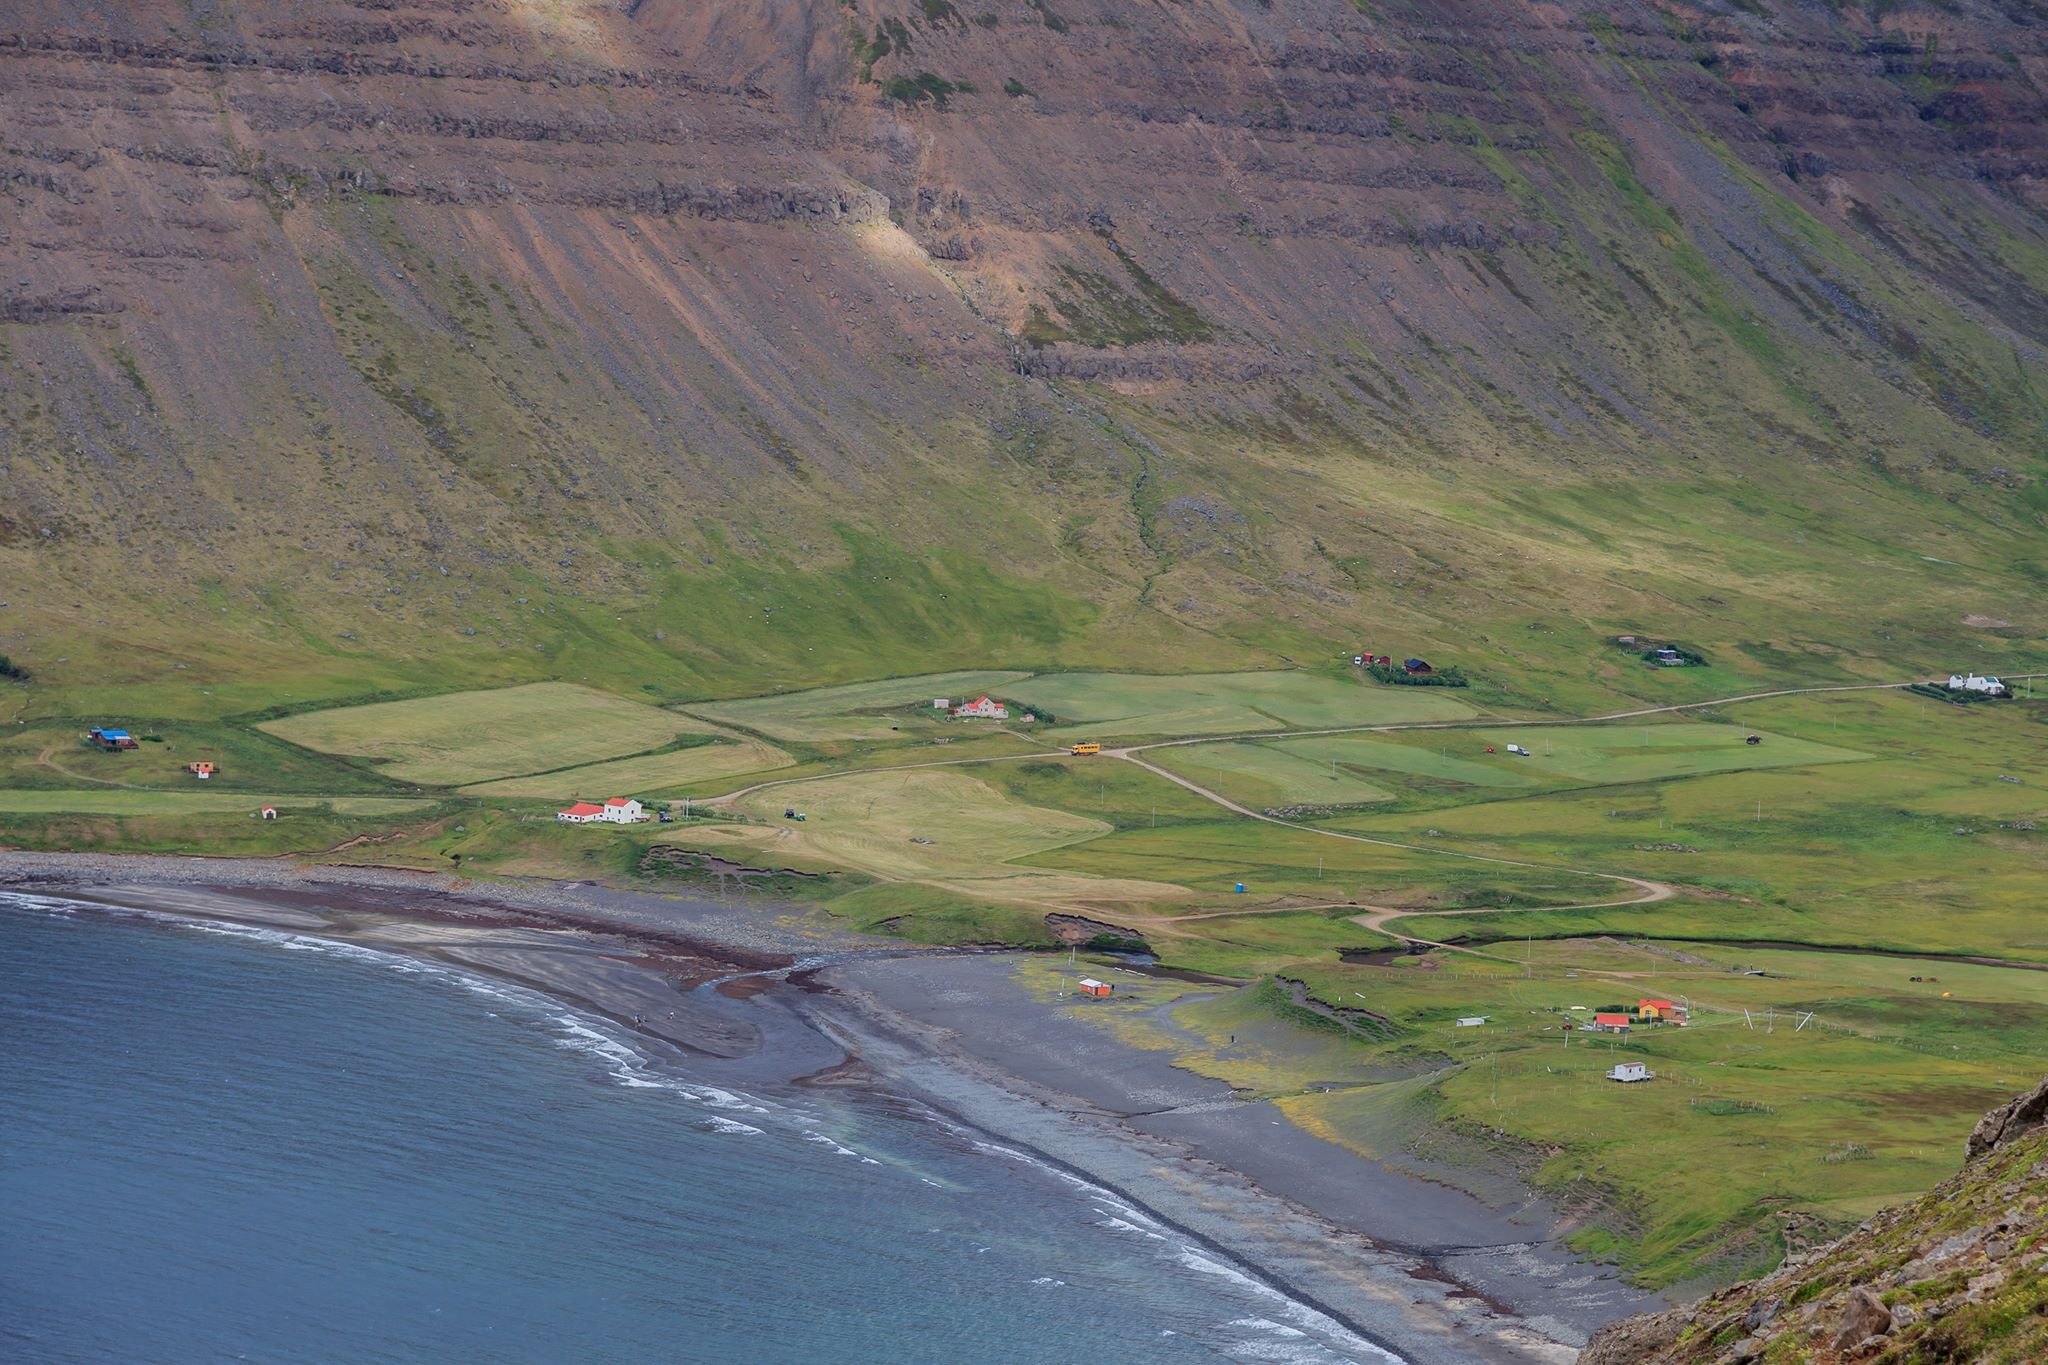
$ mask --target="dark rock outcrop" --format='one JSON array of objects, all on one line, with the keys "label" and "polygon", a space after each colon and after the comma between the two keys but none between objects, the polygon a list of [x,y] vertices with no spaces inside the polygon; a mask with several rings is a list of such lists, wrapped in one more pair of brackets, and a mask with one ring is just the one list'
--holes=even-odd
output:
[{"label": "dark rock outcrop", "polygon": [[1979,1122],[1968,1139],[1967,1150],[1970,1159],[1975,1160],[2006,1145],[2048,1127],[2048,1078],[2033,1091],[1987,1113]]}]

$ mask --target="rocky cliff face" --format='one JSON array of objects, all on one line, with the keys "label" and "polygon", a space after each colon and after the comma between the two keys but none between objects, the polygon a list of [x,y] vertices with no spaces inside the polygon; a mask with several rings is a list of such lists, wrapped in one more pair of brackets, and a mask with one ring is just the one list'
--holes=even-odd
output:
[{"label": "rocky cliff face", "polygon": [[[1480,601],[1557,607],[1554,573],[1498,577],[1481,596],[1446,565],[1540,561],[1553,527],[1481,547],[1443,504],[1514,503],[1531,482],[1642,480],[1641,534],[1670,535],[1663,495],[1746,477],[1797,501],[1821,486],[1947,507],[1991,540],[2033,533],[2048,251],[2042,220],[2047,45],[2027,0],[1859,8],[1765,0],[1472,4],[1456,0],[1146,3],[1135,0],[391,0],[93,4],[23,0],[0,18],[0,556],[27,651],[101,622],[186,621],[150,642],[170,653],[200,620],[266,659],[319,650],[503,651],[536,639],[506,625],[522,597],[681,573],[708,606],[653,653],[712,677],[753,663],[700,642],[756,615],[760,586],[825,572],[876,583],[919,560],[934,604],[969,595],[972,565],[1056,603],[1048,624],[875,620],[876,638],[914,651],[1144,652],[1272,636],[1276,593],[1291,641],[1387,619],[1416,632]],[[1622,552],[1573,595],[1623,610]],[[809,647],[762,628],[763,651],[794,664]],[[1180,530],[1159,519],[1167,505],[1213,512]]]},{"label": "rocky cliff face", "polygon": [[1580,1355],[1581,1365],[1672,1365],[1713,1362],[2032,1362],[2048,1359],[2048,1080],[2042,1086],[1987,1115],[1969,1140],[1969,1161],[1962,1172],[1917,1202],[1888,1211],[1836,1242],[1793,1258],[1772,1275],[1722,1291],[1689,1307],[1622,1321],[1600,1331]]}]

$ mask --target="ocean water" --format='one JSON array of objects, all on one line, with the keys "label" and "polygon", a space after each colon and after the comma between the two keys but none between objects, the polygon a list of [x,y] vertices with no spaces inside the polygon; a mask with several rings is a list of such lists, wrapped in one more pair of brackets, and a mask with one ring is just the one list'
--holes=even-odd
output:
[{"label": "ocean water", "polygon": [[292,934],[74,906],[46,897],[0,893],[0,1359],[19,1362],[988,1361],[1390,1360],[1394,1358],[1106,1193],[1010,1149],[897,1108],[836,1094],[743,1095],[698,1082],[602,1021],[515,987],[389,954]]}]

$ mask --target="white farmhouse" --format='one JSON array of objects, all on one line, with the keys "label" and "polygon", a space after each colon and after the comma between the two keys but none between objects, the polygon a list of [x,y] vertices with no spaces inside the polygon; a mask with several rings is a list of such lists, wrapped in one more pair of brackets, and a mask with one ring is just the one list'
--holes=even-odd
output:
[{"label": "white farmhouse", "polygon": [[1978,676],[1972,673],[1965,675],[1951,675],[1946,685],[1950,691],[1964,691],[1993,696],[2006,694],[2007,688],[1996,676]]},{"label": "white farmhouse", "polygon": [[624,824],[638,823],[648,818],[641,803],[634,799],[617,797],[608,800],[601,805],[589,802],[578,802],[558,812],[557,819],[564,822],[583,824],[602,822]]},{"label": "white farmhouse", "polygon": [[1007,707],[984,694],[973,701],[954,708],[953,713],[956,717],[969,718],[983,718],[1003,720],[1008,718]]}]

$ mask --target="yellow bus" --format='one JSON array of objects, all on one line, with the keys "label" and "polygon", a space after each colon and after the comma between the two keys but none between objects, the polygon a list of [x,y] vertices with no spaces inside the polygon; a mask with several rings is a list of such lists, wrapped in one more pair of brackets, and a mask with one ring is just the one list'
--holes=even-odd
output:
[{"label": "yellow bus", "polygon": [[1071,753],[1075,756],[1100,754],[1101,750],[1101,744],[1092,742],[1072,744]]}]

